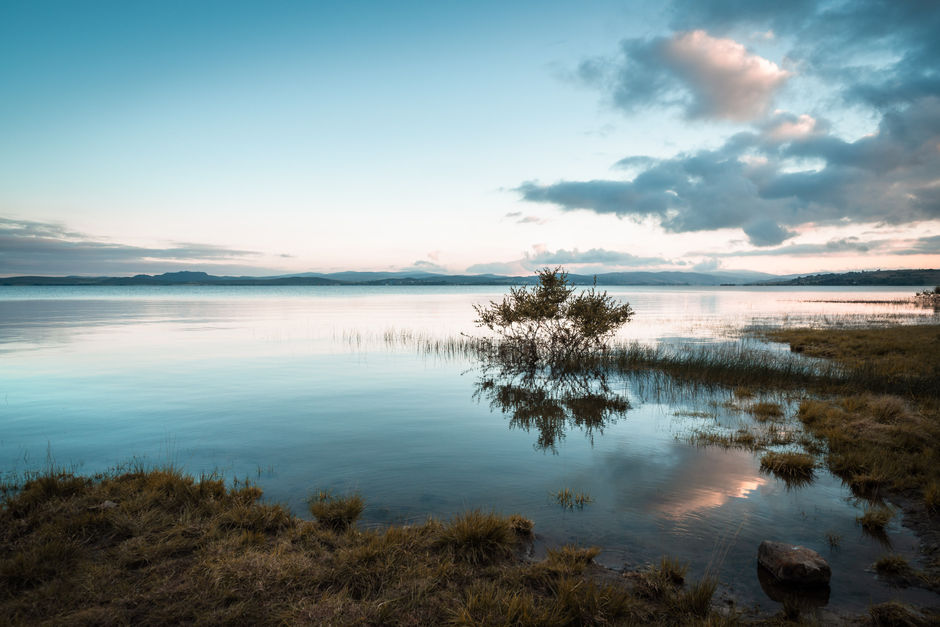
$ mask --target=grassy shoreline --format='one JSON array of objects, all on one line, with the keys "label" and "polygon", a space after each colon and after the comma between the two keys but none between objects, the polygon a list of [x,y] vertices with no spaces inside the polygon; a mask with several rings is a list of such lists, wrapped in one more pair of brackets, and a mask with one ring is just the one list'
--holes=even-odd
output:
[{"label": "grassy shoreline", "polygon": [[6,493],[0,517],[0,616],[12,624],[458,624],[572,625],[577,624],[724,624],[733,619],[711,608],[715,581],[685,582],[683,567],[670,559],[624,578],[591,563],[600,550],[567,546],[549,550],[547,558],[533,563],[523,557],[532,532],[531,521],[476,510],[446,521],[429,519],[423,524],[362,531],[353,524],[363,504],[354,496],[317,495],[310,502],[316,521],[301,520],[279,505],[263,504],[259,488],[242,484],[228,487],[216,477],[192,478],[170,468],[82,477],[56,470],[35,476]]}]

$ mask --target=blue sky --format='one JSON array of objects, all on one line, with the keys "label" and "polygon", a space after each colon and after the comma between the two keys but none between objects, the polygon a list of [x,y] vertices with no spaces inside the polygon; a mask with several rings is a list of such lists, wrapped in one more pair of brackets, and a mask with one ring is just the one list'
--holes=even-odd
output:
[{"label": "blue sky", "polygon": [[0,3],[0,274],[128,274],[186,269],[252,274],[355,269],[522,273],[548,263],[577,271],[744,268],[778,272],[940,266],[940,10],[936,3],[676,1],[660,5],[638,2],[343,2],[7,2]]}]

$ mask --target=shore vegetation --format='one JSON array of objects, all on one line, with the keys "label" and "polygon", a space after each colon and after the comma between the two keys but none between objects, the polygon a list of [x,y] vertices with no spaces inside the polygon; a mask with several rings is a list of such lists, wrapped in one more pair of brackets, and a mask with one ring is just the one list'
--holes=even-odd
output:
[{"label": "shore vegetation", "polygon": [[626,577],[593,564],[599,549],[570,547],[553,548],[541,562],[523,557],[533,535],[529,519],[475,510],[447,520],[373,530],[358,529],[354,521],[364,505],[359,497],[318,493],[310,502],[316,521],[301,520],[279,505],[261,502],[261,489],[240,482],[228,485],[216,476],[193,478],[173,469],[133,469],[88,477],[52,470],[6,484],[0,512],[0,614],[9,624],[300,624],[571,625],[724,623],[730,618],[712,611],[713,581],[684,583],[685,569],[666,559],[661,573]]}]

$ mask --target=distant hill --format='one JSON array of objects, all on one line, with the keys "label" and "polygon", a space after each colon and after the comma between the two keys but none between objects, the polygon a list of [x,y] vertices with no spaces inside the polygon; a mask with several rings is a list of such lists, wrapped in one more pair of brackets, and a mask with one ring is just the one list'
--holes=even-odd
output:
[{"label": "distant hill", "polygon": [[[366,272],[308,273],[267,277],[251,277],[215,276],[204,272],[181,271],[154,275],[139,275],[128,277],[89,277],[69,276],[61,277],[27,276],[0,278],[0,285],[55,285],[66,286],[89,285],[223,285],[227,286],[264,285],[361,285],[370,286],[387,285],[428,286],[443,285],[524,285],[537,283],[537,276],[461,275],[447,275],[422,272]],[[633,272],[605,273],[596,275],[598,285],[613,286],[637,285],[650,286],[704,286],[753,281],[757,278],[781,278],[776,276],[744,271],[740,273],[728,272],[713,273],[677,272]],[[594,283],[595,275],[569,274],[569,280],[576,285],[590,285]]]},{"label": "distant hill", "polygon": [[756,285],[830,286],[931,286],[940,285],[940,269],[917,269],[915,270],[887,270],[852,272],[836,274],[822,274],[803,276],[787,280],[779,280],[759,281]]},{"label": "distant hill", "polygon": [[[235,276],[215,276],[204,272],[180,271],[154,275],[141,274],[129,277],[90,277],[68,276],[61,277],[27,276],[0,278],[0,285],[46,285],[71,286],[94,285],[194,285],[248,286],[304,285],[311,286],[360,285],[365,286],[393,285],[402,286],[480,285],[530,285],[537,282],[537,276],[461,275],[447,275],[422,272],[365,272],[309,273],[265,277]],[[660,272],[623,272],[597,274],[596,278],[598,286],[684,286],[759,285],[940,285],[940,270],[892,270],[835,274],[824,274],[799,277],[779,276],[747,271],[718,271],[709,273],[664,271]],[[594,283],[595,275],[569,274],[569,280],[576,285],[590,285]]]}]

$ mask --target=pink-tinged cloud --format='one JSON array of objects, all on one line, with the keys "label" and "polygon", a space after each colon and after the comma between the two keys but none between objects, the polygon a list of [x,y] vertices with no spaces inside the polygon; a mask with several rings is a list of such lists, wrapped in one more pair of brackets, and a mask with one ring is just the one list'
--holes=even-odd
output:
[{"label": "pink-tinged cloud", "polygon": [[687,85],[694,95],[694,100],[689,112],[694,116],[721,118],[738,121],[747,121],[763,115],[769,107],[776,90],[780,88],[791,74],[773,62],[750,52],[741,44],[731,39],[713,37],[702,30],[678,33],[665,44],[665,61]]},{"label": "pink-tinged cloud", "polygon": [[814,135],[818,134],[823,130],[819,128],[818,121],[808,114],[802,114],[796,117],[781,115],[766,129],[766,133],[769,138],[778,141],[783,142],[802,139]]}]

